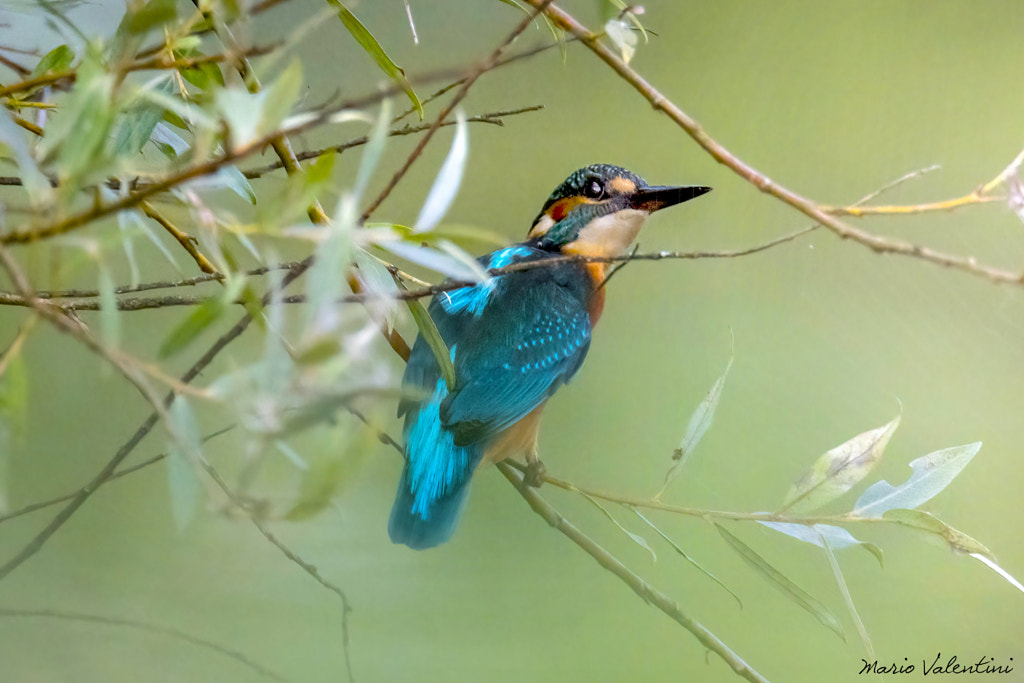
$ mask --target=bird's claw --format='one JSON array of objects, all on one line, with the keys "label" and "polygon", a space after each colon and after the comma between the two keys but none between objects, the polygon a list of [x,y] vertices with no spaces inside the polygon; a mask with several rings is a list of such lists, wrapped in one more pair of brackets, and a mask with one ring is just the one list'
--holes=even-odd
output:
[{"label": "bird's claw", "polygon": [[526,485],[535,488],[540,487],[543,482],[544,477],[546,473],[546,468],[541,460],[533,460],[528,463],[522,479]]}]

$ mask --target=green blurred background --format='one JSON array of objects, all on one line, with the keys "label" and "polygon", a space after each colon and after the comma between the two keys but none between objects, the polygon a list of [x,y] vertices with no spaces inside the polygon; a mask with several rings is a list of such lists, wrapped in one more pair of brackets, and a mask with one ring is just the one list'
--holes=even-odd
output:
[{"label": "green blurred background", "polygon": [[[585,486],[639,496],[655,492],[692,411],[727,363],[733,330],[736,358],[713,426],[665,500],[689,506],[744,511],[776,509],[794,479],[824,451],[903,412],[903,423],[870,480],[905,481],[910,460],[936,449],[979,440],[985,445],[965,472],[925,508],[986,544],[1009,572],[1024,578],[1020,455],[1024,434],[1018,373],[1024,366],[1024,303],[1020,289],[906,258],[879,255],[820,230],[797,241],[745,258],[635,263],[616,276],[584,371],[549,404],[541,435],[541,452],[551,474]],[[914,203],[963,195],[1003,170],[1024,141],[1019,74],[1024,48],[1024,18],[1018,2],[730,2],[646,2],[645,25],[655,33],[632,65],[728,148],[774,180],[820,202],[846,204],[910,171],[938,163],[943,167],[884,196],[885,203]],[[739,681],[683,629],[649,606],[536,516],[493,468],[479,473],[460,529],[451,544],[423,554],[389,544],[385,526],[401,464],[395,452],[357,435],[358,427],[343,417],[337,426],[294,442],[300,452],[350,443],[352,471],[333,508],[308,522],[272,524],[273,531],[346,592],[351,602],[351,652],[356,681]],[[182,533],[175,528],[162,466],[105,487],[32,560],[0,584],[0,607],[57,609],[150,621],[231,647],[295,681],[335,681],[344,678],[339,601],[269,546],[247,521],[218,513],[216,500]],[[518,241],[552,188],[577,167],[598,161],[624,165],[656,183],[709,184],[714,193],[652,219],[640,238],[642,250],[723,250],[756,245],[808,221],[719,166],[578,44],[563,59],[556,49],[484,76],[464,103],[471,114],[543,103],[544,111],[510,119],[505,127],[472,126],[468,171],[447,222],[488,228]],[[652,519],[741,596],[744,608],[655,539],[656,563],[581,498],[547,487],[541,494],[774,681],[854,681],[865,656],[822,552],[754,524],[728,526],[837,614],[848,634],[846,644],[765,583],[702,521],[652,513]],[[979,563],[899,528],[850,528],[885,550],[885,567],[857,548],[838,555],[880,661],[916,664],[946,655],[1024,664],[1024,596]],[[11,507],[58,495],[87,481],[148,413],[132,389],[66,338],[51,333],[35,336],[29,353],[31,402],[27,438],[9,459]],[[0,679],[14,681],[250,681],[260,677],[227,658],[163,636],[92,624],[0,618]],[[420,40],[414,44],[400,0],[350,5],[409,74],[466,64],[488,53],[523,15],[500,2],[410,2]],[[1020,218],[998,202],[945,214],[873,219],[858,226],[1015,270],[1024,262]],[[328,21],[298,48],[308,80],[305,104],[371,92],[380,83],[366,56],[335,21]],[[411,224],[447,150],[451,129],[443,133],[375,218]],[[149,355],[181,314],[171,311],[126,315],[125,338]],[[252,29],[258,39],[320,11],[318,2],[290,2],[258,19]],[[5,560],[50,518],[43,512],[2,525],[0,547]],[[111,32],[123,9],[112,3],[77,9],[83,28]],[[390,141],[378,188],[415,140]],[[565,4],[593,27],[600,22],[599,2]],[[551,39],[541,26],[519,39],[523,48]],[[398,379],[401,367],[381,342],[378,357]],[[210,457],[239,446],[230,435],[209,446]],[[146,441],[139,458],[165,448],[160,435]],[[20,314],[0,310],[0,329],[12,330]],[[261,343],[255,335],[234,350],[243,357]],[[831,507],[847,510],[863,486]],[[353,153],[338,162],[350,174],[359,158]],[[996,680],[1024,680],[1017,670]]]}]

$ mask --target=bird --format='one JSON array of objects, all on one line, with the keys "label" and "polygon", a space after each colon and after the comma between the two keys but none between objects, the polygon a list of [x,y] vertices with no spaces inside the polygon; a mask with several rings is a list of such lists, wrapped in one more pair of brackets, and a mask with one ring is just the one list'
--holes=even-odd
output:
[{"label": "bird", "polygon": [[544,470],[538,455],[538,425],[547,400],[579,370],[589,350],[592,332],[603,310],[609,263],[562,256],[613,257],[625,255],[649,214],[700,196],[712,189],[705,186],[650,186],[643,178],[617,165],[593,164],[575,171],[553,191],[532,223],[525,241],[479,257],[480,265],[490,270],[537,261],[537,266],[497,275],[479,283],[438,294],[427,309],[449,352],[456,380],[449,386],[426,339],[420,334],[413,346],[404,372],[398,416],[404,418],[405,463],[387,528],[391,541],[420,551],[449,541],[466,501],[472,475],[482,461],[496,462],[510,456],[523,455],[528,465],[525,479],[537,486]]}]

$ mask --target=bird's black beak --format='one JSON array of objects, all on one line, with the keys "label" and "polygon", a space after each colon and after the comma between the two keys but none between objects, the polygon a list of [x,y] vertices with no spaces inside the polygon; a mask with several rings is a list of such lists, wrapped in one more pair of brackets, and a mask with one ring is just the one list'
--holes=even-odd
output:
[{"label": "bird's black beak", "polygon": [[709,192],[712,188],[704,186],[651,186],[639,190],[630,197],[630,204],[631,208],[651,213],[695,198]]}]

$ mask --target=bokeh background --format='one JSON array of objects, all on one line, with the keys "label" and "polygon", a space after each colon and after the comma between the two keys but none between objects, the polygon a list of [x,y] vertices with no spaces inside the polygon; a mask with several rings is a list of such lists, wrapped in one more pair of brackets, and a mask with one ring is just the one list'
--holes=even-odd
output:
[{"label": "bokeh background", "polygon": [[[936,449],[981,440],[982,450],[959,478],[924,508],[988,545],[1008,571],[1023,578],[1020,372],[1024,366],[1023,291],[904,257],[880,256],[823,231],[746,258],[635,263],[616,276],[585,368],[547,407],[540,448],[550,473],[585,486],[637,496],[656,491],[691,412],[724,368],[735,336],[735,359],[714,424],[665,500],[689,506],[741,511],[777,509],[792,481],[825,450],[902,412],[903,422],[871,480],[905,481],[910,460]],[[910,171],[938,164],[938,169],[887,194],[884,203],[914,203],[963,195],[998,174],[1024,142],[1019,81],[1024,19],[1017,2],[652,2],[644,3],[651,42],[641,45],[632,65],[724,145],[776,181],[824,203],[846,204]],[[401,459],[341,417],[337,426],[295,440],[296,450],[348,448],[349,473],[333,507],[309,521],[271,523],[275,532],[347,593],[352,604],[350,644],[356,681],[738,681],[725,664],[541,521],[494,469],[479,473],[460,530],[449,545],[422,554],[389,544],[385,529]],[[0,583],[0,607],[55,609],[151,621],[229,646],[297,682],[344,679],[339,602],[266,543],[246,520],[219,513],[215,502],[182,532],[173,523],[164,468],[156,467],[105,487],[25,566]],[[472,126],[468,172],[446,222],[489,229],[517,242],[553,187],[575,168],[594,162],[620,163],[656,183],[711,184],[714,193],[651,219],[640,238],[642,250],[723,250],[752,246],[805,225],[807,220],[719,166],[578,44],[556,49],[484,76],[463,105],[471,114],[542,103],[543,111],[509,119],[505,127]],[[728,527],[834,611],[848,633],[845,644],[753,573],[706,522],[651,513],[654,520],[743,599],[743,607],[652,537],[656,563],[581,498],[547,487],[542,495],[776,682],[858,681],[864,653],[821,551],[750,523]],[[838,557],[880,661],[915,664],[948,655],[1022,665],[998,680],[1024,680],[1024,595],[980,564],[903,529],[877,526],[850,530],[885,550],[884,569],[862,549],[843,550]],[[132,389],[65,337],[39,334],[28,353],[31,399],[27,437],[7,459],[11,507],[58,495],[87,481],[148,412]],[[0,618],[0,678],[12,681],[250,681],[260,677],[225,657],[163,636],[96,624]],[[468,64],[488,53],[523,15],[502,2],[410,2],[420,43],[414,43],[401,1],[351,3],[351,7],[410,75]],[[1021,220],[1003,203],[945,213],[863,220],[861,227],[1013,269],[1024,266]],[[297,48],[308,82],[306,104],[372,92],[380,82],[363,53],[336,21],[327,21]],[[447,150],[451,130],[442,133],[376,218],[411,224]],[[158,345],[180,314],[149,311],[128,316],[124,333],[144,355]],[[250,29],[257,40],[321,11],[320,3],[294,1],[260,17]],[[49,519],[44,512],[0,526],[0,549],[5,560]],[[84,30],[111,33],[124,7],[112,2],[85,5],[73,13]],[[391,139],[376,187],[415,142]],[[602,18],[597,2],[569,2],[564,6],[594,27]],[[381,341],[376,357],[398,379],[401,365]],[[11,30],[34,31],[38,17],[10,13]],[[230,434],[207,447],[211,459],[239,445]],[[542,25],[519,39],[523,48],[551,39]],[[13,330],[21,312],[0,311],[0,330]],[[140,449],[139,458],[162,451],[158,435]],[[358,155],[340,158],[341,175],[355,171]],[[233,351],[243,357],[261,342],[254,336]],[[830,508],[847,510],[863,486]]]}]

